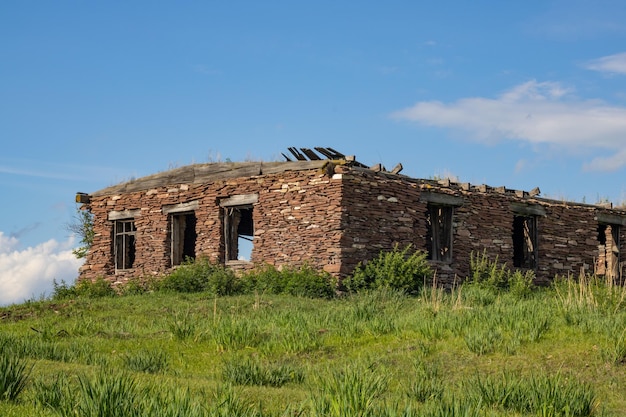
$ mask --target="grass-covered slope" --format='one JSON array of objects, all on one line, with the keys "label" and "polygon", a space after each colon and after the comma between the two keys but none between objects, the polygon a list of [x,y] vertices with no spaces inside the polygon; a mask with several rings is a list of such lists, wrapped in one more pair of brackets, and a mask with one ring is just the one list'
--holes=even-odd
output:
[{"label": "grass-covered slope", "polygon": [[462,286],[449,293],[427,285],[417,296],[382,288],[331,298],[309,298],[252,290],[240,295],[216,295],[214,290],[191,293],[152,291],[133,295],[94,297],[107,291],[94,291],[0,309],[0,416],[464,416],[626,416],[626,309],[624,288],[582,278],[576,281],[560,281],[555,287],[525,291],[484,281]]}]

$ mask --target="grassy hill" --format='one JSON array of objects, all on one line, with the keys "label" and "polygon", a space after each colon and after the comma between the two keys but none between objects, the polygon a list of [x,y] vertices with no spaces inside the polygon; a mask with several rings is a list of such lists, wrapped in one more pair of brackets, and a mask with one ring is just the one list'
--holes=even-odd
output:
[{"label": "grassy hill", "polygon": [[[70,288],[60,287],[55,298],[0,309],[0,416],[492,416],[626,416],[626,294],[625,289],[583,277],[579,280],[563,280],[551,288],[520,291],[484,282],[463,285],[450,292],[426,285],[418,296],[379,287],[343,297],[315,298],[259,291],[260,286],[241,295],[217,295],[216,290],[185,293],[166,291],[128,291],[124,296],[109,296],[107,291],[72,292]],[[28,375],[21,390],[19,375]]]}]

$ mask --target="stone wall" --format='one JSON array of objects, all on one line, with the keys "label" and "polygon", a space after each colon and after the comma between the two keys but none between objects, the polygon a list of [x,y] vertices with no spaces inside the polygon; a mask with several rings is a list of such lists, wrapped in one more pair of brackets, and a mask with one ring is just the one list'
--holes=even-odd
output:
[{"label": "stone wall", "polygon": [[[469,276],[471,255],[485,253],[489,259],[504,263],[512,269],[514,261],[513,221],[519,209],[535,213],[537,229],[537,264],[535,270],[538,284],[548,283],[556,276],[578,275],[580,271],[593,272],[598,256],[598,214],[604,213],[623,218],[626,214],[623,210],[611,210],[597,206],[556,201],[530,197],[528,193],[484,186],[473,187],[468,184],[451,184],[446,181],[419,180],[365,170],[337,168],[344,183],[343,210],[344,214],[342,222],[345,233],[342,240],[344,251],[342,272],[351,271],[359,262],[376,257],[380,250],[392,248],[394,244],[412,244],[416,249],[427,250],[427,195],[440,194],[462,200],[462,204],[455,203],[453,210],[452,262],[432,262],[439,282],[449,286]],[[620,244],[620,260],[626,259],[626,245]],[[620,226],[620,242],[624,242],[626,227]]]},{"label": "stone wall", "polygon": [[[182,184],[123,194],[92,197],[88,207],[95,216],[94,230],[96,234],[94,244],[80,273],[80,279],[94,279],[102,277],[114,282],[123,282],[132,277],[138,278],[163,274],[170,269],[170,255],[168,226],[168,216],[161,210],[166,206],[198,200],[196,212],[196,256],[205,256],[215,262],[224,262],[223,220],[219,200],[237,195],[258,193],[258,202],[253,206],[254,240],[250,266],[255,263],[269,263],[277,266],[288,265],[298,266],[307,263],[336,274],[340,268],[341,207],[340,207],[342,183],[317,170],[302,171],[288,171],[270,175],[222,180],[210,184],[196,185]],[[107,219],[110,212],[122,212],[126,210],[140,210],[140,215],[135,217],[136,233],[136,257],[132,270],[116,271],[113,254],[113,223]]]},{"label": "stone wall", "polygon": [[[471,254],[485,253],[489,258],[514,267],[514,218],[521,211],[536,218],[537,240],[536,274],[538,283],[547,283],[557,275],[578,275],[581,270],[593,272],[599,256],[598,218],[618,223],[619,241],[626,242],[624,220],[626,212],[597,206],[562,202],[532,197],[527,193],[491,187],[418,179],[344,165],[326,166],[322,169],[283,171],[270,174],[219,180],[206,184],[181,184],[123,193],[92,196],[89,208],[95,216],[96,239],[80,275],[81,280],[103,277],[115,282],[122,282],[132,277],[159,275],[171,270],[168,215],[162,211],[164,207],[182,203],[195,202],[196,228],[196,255],[224,263],[225,253],[223,211],[219,201],[238,195],[257,194],[259,199],[253,205],[254,243],[250,263],[238,263],[239,267],[267,263],[280,267],[285,265],[296,266],[307,264],[340,277],[350,274],[359,263],[376,257],[380,251],[410,244],[417,249],[427,250],[429,241],[428,204],[437,201],[452,205],[452,256],[450,262],[432,261],[439,282],[449,286],[469,276]],[[112,224],[108,217],[111,212],[122,213],[126,210],[136,210],[136,259],[132,270],[115,271]],[[619,244],[620,259],[626,259],[626,245]]]}]

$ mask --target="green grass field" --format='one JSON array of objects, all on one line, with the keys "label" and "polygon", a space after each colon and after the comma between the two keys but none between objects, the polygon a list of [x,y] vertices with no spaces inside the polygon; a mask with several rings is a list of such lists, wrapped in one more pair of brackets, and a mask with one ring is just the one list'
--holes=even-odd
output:
[{"label": "green grass field", "polygon": [[205,293],[186,294],[154,292],[138,295],[31,302],[0,310],[0,342],[4,380],[0,382],[1,393],[19,364],[26,383],[14,398],[5,388],[0,407],[1,416],[107,416],[112,415],[197,416],[570,416],[626,416],[626,312],[623,305],[624,289],[597,283],[571,281],[554,288],[536,290],[524,297],[478,285],[465,285],[450,293],[427,287],[418,298],[385,289],[332,299],[314,299],[283,295],[212,296]]},{"label": "green grass field", "polygon": [[[339,297],[330,297],[320,277],[308,271],[279,273],[270,269],[244,282],[201,264],[211,278],[199,281],[197,273],[181,269],[176,277],[150,292],[134,287],[117,297],[101,282],[78,288],[59,286],[53,298],[0,309],[0,416],[337,416],[626,416],[626,289],[587,277],[558,281],[552,288],[530,289],[527,276],[505,274],[501,268],[485,264],[470,282],[448,292],[427,284],[419,293],[387,289],[390,283],[399,282],[406,288],[406,280],[383,279],[378,287]],[[352,283],[362,285],[370,278],[360,278]]]}]

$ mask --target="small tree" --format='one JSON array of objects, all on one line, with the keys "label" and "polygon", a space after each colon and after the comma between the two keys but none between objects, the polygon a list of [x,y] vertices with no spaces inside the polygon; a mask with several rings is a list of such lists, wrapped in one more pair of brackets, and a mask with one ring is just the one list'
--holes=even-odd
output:
[{"label": "small tree", "polygon": [[80,237],[80,246],[72,250],[72,253],[79,259],[86,257],[87,254],[92,245],[94,237],[94,230],[93,215],[88,209],[82,209],[78,206],[71,222],[67,226],[67,230]]}]

